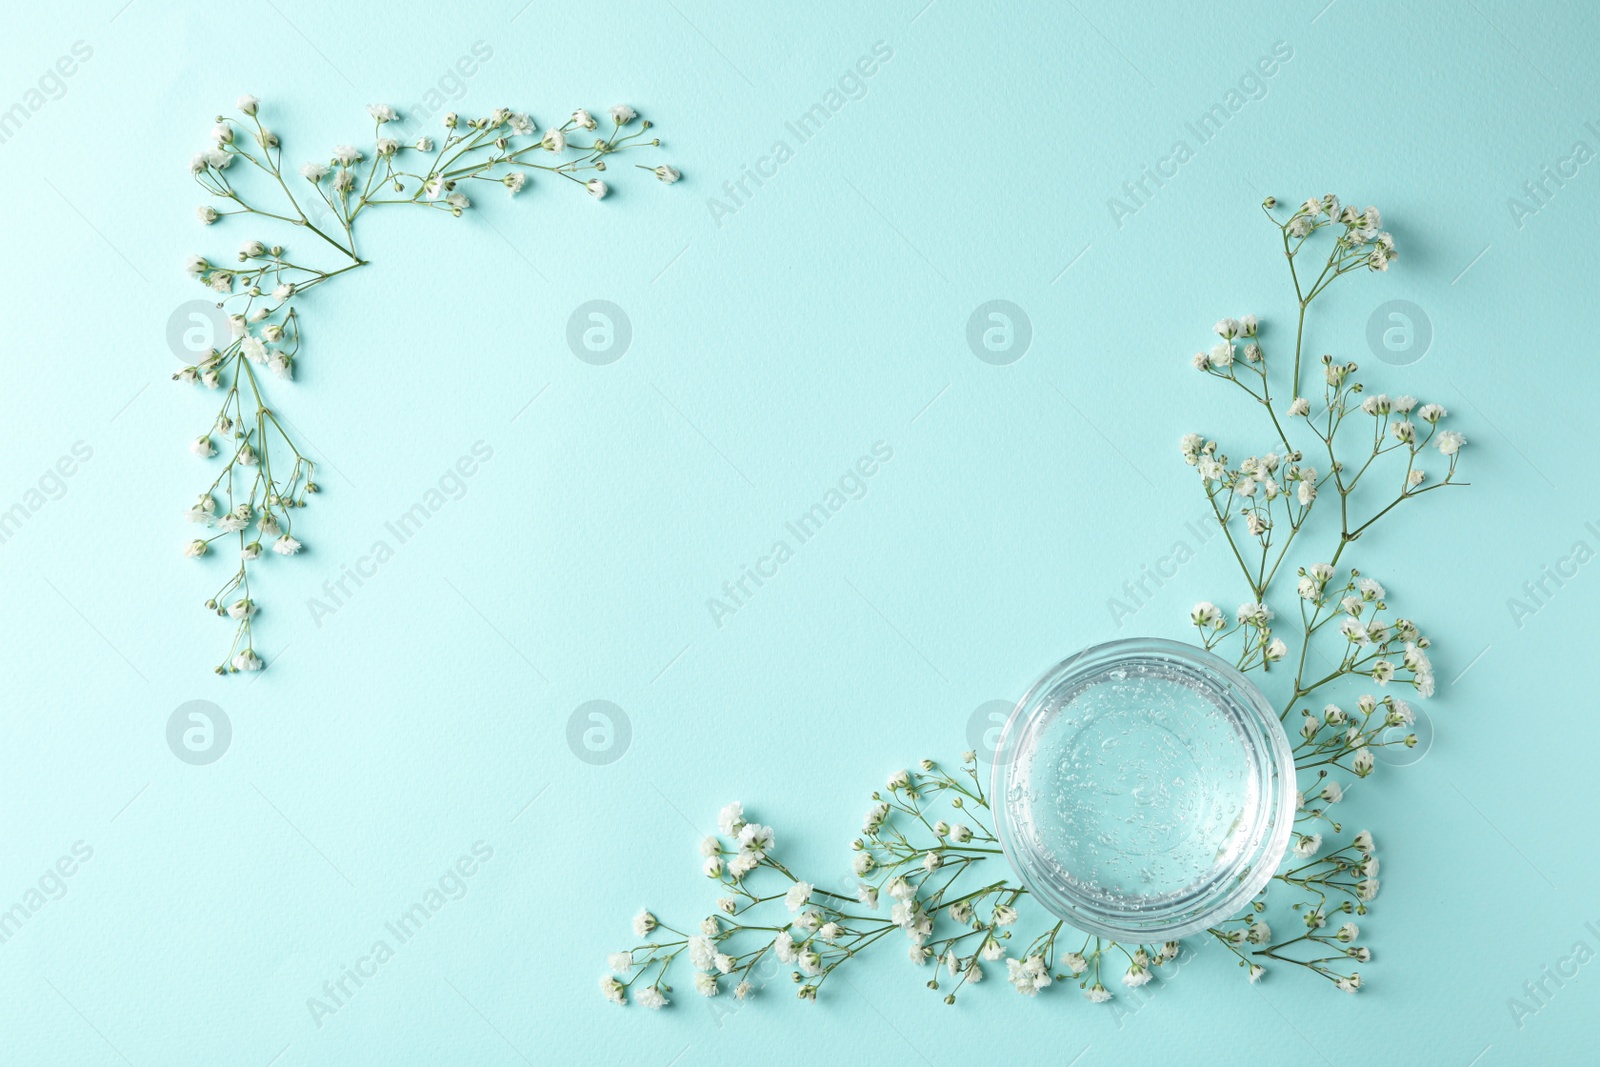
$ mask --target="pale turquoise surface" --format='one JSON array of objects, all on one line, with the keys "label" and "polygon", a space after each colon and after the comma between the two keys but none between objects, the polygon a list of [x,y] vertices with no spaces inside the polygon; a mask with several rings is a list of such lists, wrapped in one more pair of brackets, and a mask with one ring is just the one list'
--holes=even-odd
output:
[{"label": "pale turquoise surface", "polygon": [[[899,1062],[1213,1063],[1267,1060],[1509,1064],[1591,1061],[1600,963],[1581,968],[1517,1026],[1507,1001],[1597,933],[1595,614],[1600,521],[1592,480],[1597,163],[1563,162],[1600,148],[1600,13],[1581,3],[1032,4],[1026,16],[948,0],[806,5],[616,4],[213,4],[99,0],[14,10],[0,49],[0,109],[11,107],[79,40],[93,55],[0,146],[4,230],[0,510],[18,502],[78,441],[93,454],[0,548],[5,731],[0,753],[0,908],[11,905],[80,840],[93,856],[0,947],[0,1060],[8,1064],[203,1064]],[[1212,949],[1139,998],[1097,1009],[1063,988],[1030,1002],[994,981],[947,1009],[894,949],[805,1006],[778,995],[719,1018],[687,991],[662,1015],[603,1005],[594,982],[642,902],[693,921],[711,901],[693,845],[730,798],[773,823],[794,866],[841,871],[868,795],[896,765],[961,751],[972,709],[1009,697],[1075,647],[1133,633],[1183,637],[1192,602],[1240,598],[1225,547],[1213,540],[1119,627],[1106,602],[1169,553],[1205,508],[1175,443],[1190,428],[1220,433],[1251,415],[1185,365],[1217,316],[1257,312],[1280,337],[1293,300],[1258,200],[1333,193],[1382,207],[1403,256],[1388,277],[1347,279],[1315,313],[1312,348],[1371,363],[1365,322],[1384,300],[1415,301],[1434,328],[1427,357],[1372,379],[1447,405],[1469,440],[1469,491],[1435,496],[1354,553],[1435,636],[1437,741],[1427,759],[1353,789],[1345,816],[1379,834],[1385,888],[1368,926],[1377,956],[1356,999],[1287,972],[1252,988]],[[207,673],[229,631],[198,608],[211,567],[180,559],[181,513],[204,477],[184,447],[208,417],[204,401],[173,384],[163,333],[172,309],[202,294],[180,271],[189,252],[229,253],[254,232],[197,226],[186,165],[218,110],[255,91],[296,161],[370,134],[363,104],[416,102],[479,40],[492,48],[458,104],[468,114],[506,103],[546,119],[627,99],[656,121],[686,179],[668,190],[638,171],[603,205],[545,183],[466,218],[387,218],[364,231],[375,264],[310,302],[302,381],[280,403],[328,464],[301,558],[263,568],[261,645],[273,666],[255,681]],[[357,595],[317,627],[304,604],[481,439],[494,457]],[[320,1029],[305,1004],[480,840],[493,850],[452,900]],[[706,604],[881,440],[893,458],[736,613],[714,624]],[[596,297],[625,307],[635,335],[625,358],[604,368],[576,360],[563,339],[569,313]],[[175,707],[197,698],[225,707],[234,735],[222,760],[200,768],[174,759],[163,733]],[[972,309],[998,298],[1027,309],[1032,349],[1009,367],[979,362],[964,339]],[[580,762],[565,739],[572,710],[600,698],[627,710],[632,748],[610,766]],[[786,129],[881,40],[894,56],[804,145]],[[1204,146],[1187,129],[1278,43],[1292,53]],[[1106,204],[1184,138],[1195,154],[1120,227]],[[783,139],[793,155],[731,215],[707,204]],[[1571,176],[1519,224],[1507,203],[1547,167]],[[1550,568],[1568,575],[1535,613],[1515,619],[1506,602]]]}]

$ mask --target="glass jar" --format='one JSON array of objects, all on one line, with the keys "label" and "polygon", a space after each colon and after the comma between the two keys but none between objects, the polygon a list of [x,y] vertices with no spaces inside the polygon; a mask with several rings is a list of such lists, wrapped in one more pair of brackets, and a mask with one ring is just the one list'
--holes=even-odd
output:
[{"label": "glass jar", "polygon": [[1080,931],[1128,942],[1152,944],[1182,937],[1241,914],[1274,873],[1287,848],[1296,809],[1295,763],[1285,729],[1260,689],[1226,661],[1193,645],[1147,638],[1116,641],[1087,648],[1054,667],[1036,682],[1011,712],[994,755],[992,799],[1001,846],[1018,878],[1045,908]]}]

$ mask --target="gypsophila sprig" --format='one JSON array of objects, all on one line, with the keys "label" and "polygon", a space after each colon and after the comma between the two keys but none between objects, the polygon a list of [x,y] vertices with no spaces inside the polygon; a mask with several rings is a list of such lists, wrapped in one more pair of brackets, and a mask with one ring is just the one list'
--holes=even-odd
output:
[{"label": "gypsophila sprig", "polygon": [[635,945],[611,954],[599,987],[606,1000],[658,1008],[669,1002],[671,972],[686,956],[688,977],[697,995],[712,997],[729,990],[740,1001],[755,995],[770,975],[787,968],[798,999],[814,1002],[833,972],[874,945],[898,946],[912,965],[923,969],[925,985],[952,1005],[963,988],[992,976],[1004,979],[1018,993],[1032,997],[1054,984],[1075,984],[1084,998],[1099,1004],[1111,999],[1109,984],[1135,988],[1151,980],[1152,969],[1177,957],[1179,944],[1132,946],[1075,934],[1028,901],[1028,891],[1012,877],[995,835],[974,752],[967,752],[953,773],[931,759],[889,775],[885,789],[873,793],[859,836],[850,846],[849,876],[809,882],[796,876],[778,858],[775,830],[748,820],[741,803],[730,804],[719,813],[718,833],[701,841],[701,871],[716,882],[719,894],[709,915],[691,930],[668,927],[645,909],[634,918]]},{"label": "gypsophila sprig", "polygon": [[[1271,197],[1262,206],[1280,234],[1297,302],[1294,361],[1287,372],[1270,358],[1256,317],[1224,318],[1212,328],[1220,341],[1190,360],[1195,369],[1238,386],[1266,411],[1268,448],[1234,463],[1216,440],[1192,432],[1180,440],[1179,453],[1193,467],[1245,581],[1249,598],[1231,617],[1209,601],[1192,608],[1190,619],[1204,648],[1233,655],[1240,671],[1259,671],[1262,688],[1282,699],[1281,717],[1293,742],[1299,785],[1295,825],[1286,865],[1245,915],[1210,929],[1209,934],[1232,951],[1252,983],[1274,962],[1298,965],[1352,994],[1362,986],[1353,964],[1369,961],[1371,950],[1353,944],[1357,927],[1348,921],[1329,934],[1330,917],[1365,914],[1378,891],[1378,862],[1369,831],[1339,845],[1345,827],[1331,813],[1351,783],[1374,775],[1383,747],[1417,745],[1414,710],[1389,687],[1406,686],[1417,698],[1431,697],[1437,688],[1428,639],[1411,618],[1392,612],[1385,585],[1340,560],[1382,518],[1438,489],[1458,485],[1458,463],[1466,437],[1440,425],[1449,416],[1443,405],[1367,391],[1354,361],[1323,355],[1320,396],[1315,402],[1301,390],[1308,307],[1338,278],[1357,271],[1385,272],[1397,254],[1376,208],[1355,209],[1331,195],[1309,199],[1281,220]],[[1303,555],[1317,537],[1321,559],[1297,567],[1290,626],[1279,623],[1275,582],[1292,550]],[[1272,943],[1266,897],[1286,886],[1294,899],[1287,912],[1305,933]],[[1324,702],[1353,686],[1369,687],[1340,703]]]},{"label": "gypsophila sprig", "polygon": [[[401,116],[385,103],[367,107],[374,131],[367,145],[338,145],[326,156],[286,171],[281,137],[262,123],[259,100],[247,95],[236,103],[242,118],[218,116],[208,147],[192,158],[189,172],[211,200],[196,211],[204,226],[235,216],[263,226],[288,226],[308,240],[307,254],[249,233],[237,254],[217,261],[195,254],[187,262],[188,274],[214,292],[231,328],[229,340],[173,377],[221,394],[216,414],[187,447],[195,457],[220,464],[217,472],[185,514],[205,534],[185,541],[182,554],[197,559],[227,545],[239,564],[205,603],[206,609],[235,622],[234,637],[216,673],[260,670],[265,664],[253,646],[257,603],[250,590],[252,570],[268,553],[292,557],[304,548],[295,528],[297,514],[319,490],[315,463],[302,452],[291,422],[268,400],[272,379],[292,380],[303,348],[301,301],[324,283],[369,263],[356,245],[355,224],[371,208],[411,207],[460,217],[473,206],[468,193],[497,186],[513,197],[538,175],[561,180],[598,199],[610,192],[602,179],[609,156],[661,144],[627,104],[609,108],[609,132],[581,108],[561,124],[540,131],[528,115],[500,107],[481,119],[448,113],[437,138],[424,136],[405,144],[392,133]],[[660,165],[646,168],[666,185],[679,180],[676,168]]]}]

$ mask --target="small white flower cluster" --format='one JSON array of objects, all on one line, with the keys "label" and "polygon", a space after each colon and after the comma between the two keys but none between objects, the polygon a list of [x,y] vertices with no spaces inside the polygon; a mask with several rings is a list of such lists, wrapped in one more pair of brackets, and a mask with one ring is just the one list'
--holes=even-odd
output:
[{"label": "small white flower cluster", "polygon": [[[1302,243],[1320,229],[1331,226],[1344,226],[1336,241],[1337,270],[1364,266],[1373,271],[1386,271],[1397,254],[1392,236],[1381,228],[1382,223],[1380,211],[1371,205],[1361,211],[1352,205],[1342,205],[1338,197],[1331,193],[1319,198],[1314,197],[1305,201],[1282,227],[1287,238]],[[1270,197],[1266,205],[1269,210],[1275,206],[1275,201]]]},{"label": "small white flower cluster", "polygon": [[[1221,342],[1193,357],[1193,366],[1240,388],[1267,413],[1274,445],[1234,466],[1215,441],[1193,432],[1180,439],[1179,452],[1196,473],[1244,576],[1250,596],[1231,618],[1209,600],[1195,605],[1189,619],[1207,650],[1237,639],[1239,670],[1260,670],[1263,685],[1282,677],[1283,718],[1302,708],[1294,751],[1298,771],[1315,779],[1299,792],[1288,866],[1268,887],[1289,885],[1310,895],[1294,905],[1309,933],[1274,946],[1264,918],[1265,891],[1247,915],[1210,930],[1235,953],[1250,982],[1258,981],[1270,959],[1302,965],[1350,993],[1361,987],[1360,975],[1337,970],[1328,957],[1301,958],[1294,951],[1338,942],[1338,957],[1370,960],[1367,948],[1352,946],[1356,927],[1347,923],[1332,937],[1322,934],[1331,900],[1338,911],[1364,914],[1379,889],[1371,835],[1363,830],[1347,845],[1325,851],[1343,828],[1328,812],[1344,799],[1346,786],[1330,775],[1339,770],[1358,780],[1374,774],[1377,750],[1390,745],[1416,746],[1416,733],[1395,736],[1416,720],[1412,708],[1394,695],[1359,695],[1351,711],[1331,702],[1315,713],[1301,702],[1341,682],[1362,678],[1379,687],[1407,681],[1421,698],[1437,689],[1429,641],[1409,618],[1390,615],[1384,584],[1340,563],[1343,553],[1385,515],[1426,494],[1454,484],[1465,436],[1439,426],[1449,416],[1443,405],[1364,390],[1356,363],[1323,356],[1323,397],[1317,412],[1300,388],[1307,307],[1338,277],[1357,270],[1386,271],[1396,254],[1375,207],[1359,210],[1329,196],[1306,201],[1278,226],[1299,304],[1288,404],[1279,406],[1283,371],[1263,352],[1263,324],[1254,317],[1221,320],[1213,329]],[[1304,548],[1310,517],[1323,499],[1337,499],[1337,538],[1327,558],[1299,568],[1295,591],[1298,620],[1287,640],[1273,632],[1272,584],[1293,546]],[[1311,239],[1325,228],[1336,236],[1316,276],[1300,273]],[[1369,504],[1370,488],[1387,468],[1399,471]],[[1444,470],[1425,471],[1423,461],[1430,445],[1444,461]],[[1306,655],[1315,643],[1323,660],[1337,655],[1337,666],[1327,671]],[[1318,462],[1311,465],[1293,438],[1305,434]],[[1276,200],[1263,204],[1270,218]]]},{"label": "small white flower cluster", "polygon": [[[670,929],[645,910],[634,917],[634,933],[641,943],[608,957],[609,972],[600,981],[602,996],[613,1002],[663,1006],[672,990],[666,976],[679,957],[687,957],[698,994],[716,997],[726,983],[740,1001],[754,994],[772,960],[789,967],[800,1000],[812,1000],[835,969],[898,930],[913,965],[935,967],[926,984],[951,1004],[962,987],[983,981],[987,969],[1004,962],[1006,982],[1029,998],[1055,983],[1074,979],[1086,999],[1100,1004],[1112,998],[1100,976],[1119,956],[1125,962],[1120,981],[1131,989],[1150,982],[1155,967],[1177,958],[1179,943],[1126,947],[1089,936],[1075,952],[1062,945],[1064,926],[1056,922],[1015,950],[1026,889],[1008,879],[997,881],[974,870],[998,855],[975,753],[966,752],[960,770],[949,774],[931,759],[890,775],[885,790],[873,793],[860,837],[851,844],[854,893],[834,892],[795,877],[775,856],[772,829],[747,821],[742,804],[730,804],[719,813],[718,833],[701,841],[702,870],[723,890],[714,912],[693,931]],[[775,889],[757,888],[757,877],[779,883]],[[883,897],[891,901],[887,917],[877,913]]]},{"label": "small white flower cluster", "polygon": [[[221,393],[222,402],[208,429],[188,442],[189,452],[202,459],[221,458],[221,471],[186,517],[218,531],[214,536],[186,541],[183,555],[199,559],[221,536],[238,535],[239,566],[205,607],[237,620],[234,639],[217,673],[258,670],[264,665],[253,649],[253,610],[237,616],[221,606],[237,590],[250,604],[247,565],[261,558],[263,540],[279,555],[295,555],[302,543],[290,535],[293,513],[319,488],[313,479],[315,463],[303,454],[267,401],[265,371],[280,379],[292,379],[301,345],[300,313],[294,301],[322,284],[369,262],[356,253],[353,224],[369,208],[393,205],[421,206],[460,215],[471,203],[464,191],[474,180],[502,185],[514,196],[536,170],[577,183],[598,199],[609,191],[604,181],[585,174],[605,172],[609,155],[660,144],[629,105],[611,107],[612,133],[579,144],[567,134],[598,129],[598,122],[580,108],[565,123],[539,134],[528,115],[502,108],[476,120],[449,113],[441,143],[427,136],[405,145],[386,131],[400,118],[393,106],[375,103],[367,108],[375,129],[371,150],[338,144],[326,159],[301,165],[299,193],[285,179],[281,139],[260,122],[260,100],[246,95],[236,102],[243,119],[218,117],[208,147],[193,157],[189,173],[213,201],[196,212],[205,226],[234,215],[290,223],[340,255],[338,266],[315,268],[280,245],[250,239],[226,266],[196,254],[187,260],[187,273],[217,295],[230,327],[230,338],[172,377]],[[679,171],[664,165],[646,168],[666,185],[679,180]],[[242,503],[218,519],[213,492]],[[240,513],[258,518],[260,536],[249,540]],[[249,185],[252,176],[259,178],[260,195]]]},{"label": "small white flower cluster", "polygon": [[[1375,766],[1374,749],[1395,746],[1412,748],[1419,742],[1415,733],[1408,733],[1402,737],[1390,737],[1391,731],[1415,724],[1415,713],[1408,703],[1391,695],[1379,697],[1363,693],[1355,702],[1355,712],[1347,712],[1337,704],[1330,703],[1318,714],[1307,711],[1302,714],[1295,751],[1299,766],[1318,768],[1319,782],[1333,768],[1347,770],[1359,779],[1372,775]],[[1331,804],[1343,798],[1342,788],[1335,782],[1322,783],[1318,795]],[[1308,811],[1306,818],[1324,818],[1322,809]],[[1303,801],[1299,810],[1306,811]]]},{"label": "small white flower cluster", "polygon": [[[1341,990],[1352,994],[1362,985],[1359,972],[1342,972],[1335,964],[1346,959],[1364,964],[1373,958],[1369,948],[1355,944],[1360,932],[1355,922],[1347,921],[1328,934],[1329,903],[1337,899],[1333,913],[1363,915],[1378,892],[1378,863],[1372,835],[1361,830],[1346,847],[1314,860],[1322,846],[1321,833],[1296,833],[1293,858],[1311,860],[1279,874],[1275,880],[1299,888],[1315,896],[1317,902],[1299,905],[1299,923],[1307,932],[1274,944],[1271,927],[1260,916],[1265,909],[1264,895],[1256,899],[1247,915],[1211,927],[1209,934],[1235,955],[1249,982],[1257,982],[1267,971],[1261,960],[1282,962],[1300,966],[1330,981]],[[1325,793],[1337,793],[1337,788],[1325,789]]]}]

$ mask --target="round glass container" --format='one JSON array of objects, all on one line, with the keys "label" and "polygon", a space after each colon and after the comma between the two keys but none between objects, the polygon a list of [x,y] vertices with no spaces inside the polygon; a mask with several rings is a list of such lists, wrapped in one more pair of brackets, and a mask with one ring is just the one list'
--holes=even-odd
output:
[{"label": "round glass container", "polygon": [[1294,759],[1278,715],[1258,688],[1226,661],[1198,647],[1161,639],[1131,639],[1090,647],[1059,664],[1037,681],[1011,712],[995,753],[992,786],[998,837],[1013,870],[1045,908],[1082,932],[1130,942],[1157,943],[1187,935],[1239,914],[1273,875],[1289,843],[1296,803]]}]

